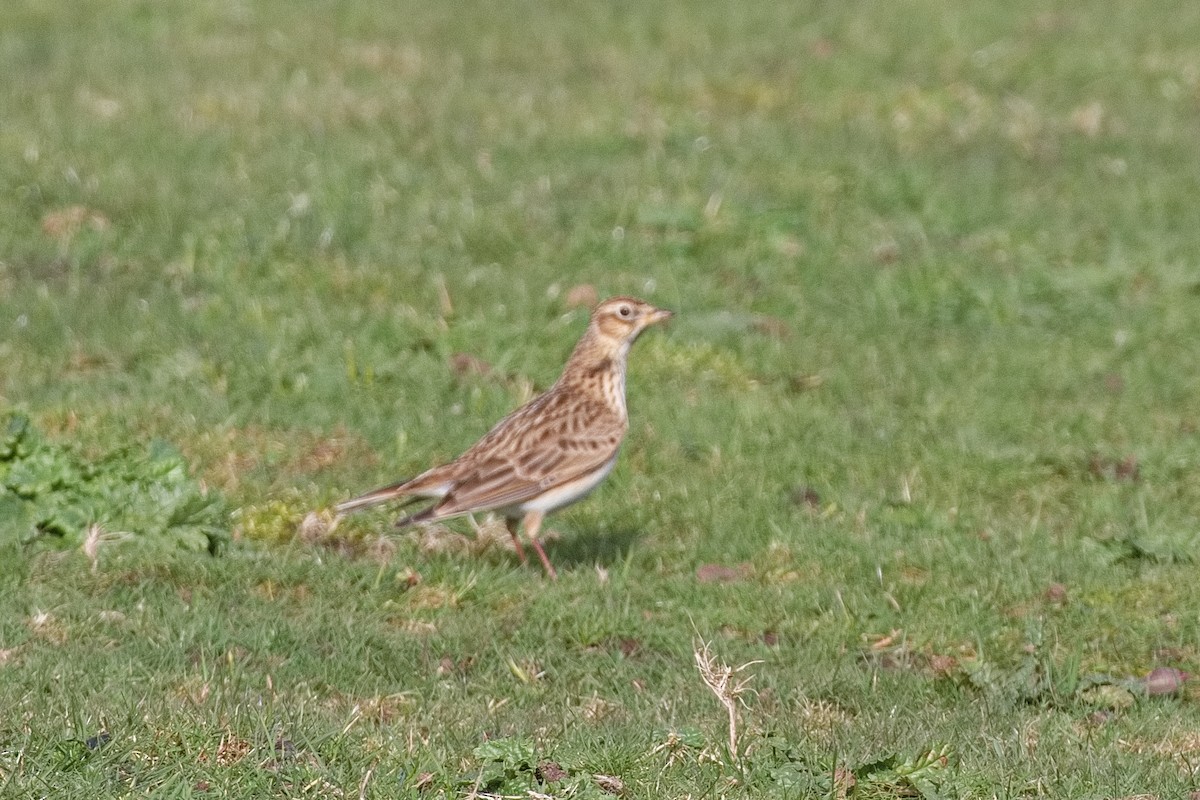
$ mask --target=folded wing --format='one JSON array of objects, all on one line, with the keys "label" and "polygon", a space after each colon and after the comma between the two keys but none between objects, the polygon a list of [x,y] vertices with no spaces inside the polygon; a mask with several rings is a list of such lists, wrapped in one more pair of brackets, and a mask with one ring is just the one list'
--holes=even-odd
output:
[{"label": "folded wing", "polygon": [[464,473],[441,501],[431,509],[427,519],[435,520],[475,511],[503,509],[522,504],[558,487],[605,468],[615,455],[625,434],[625,425],[620,419],[587,426],[587,430],[575,430],[550,436],[529,437],[526,447],[498,449],[477,460],[470,471]]}]

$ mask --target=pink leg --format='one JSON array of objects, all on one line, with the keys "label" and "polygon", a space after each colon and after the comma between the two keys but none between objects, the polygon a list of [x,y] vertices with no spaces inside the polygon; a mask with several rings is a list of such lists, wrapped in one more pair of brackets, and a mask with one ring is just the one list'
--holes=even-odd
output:
[{"label": "pink leg", "polygon": [[548,576],[553,580],[558,580],[556,571],[546,555],[538,539],[538,534],[543,518],[543,512],[531,511],[526,514],[524,521],[525,532],[539,557]]},{"label": "pink leg", "polygon": [[506,527],[512,538],[521,563],[524,564],[528,561],[523,547],[518,535],[518,528],[519,520],[515,518],[505,518]]}]

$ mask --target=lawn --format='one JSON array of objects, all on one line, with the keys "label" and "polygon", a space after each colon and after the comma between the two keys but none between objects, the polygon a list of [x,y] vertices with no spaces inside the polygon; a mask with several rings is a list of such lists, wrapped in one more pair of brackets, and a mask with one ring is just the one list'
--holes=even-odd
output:
[{"label": "lawn", "polygon": [[[1181,798],[1200,794],[1200,606],[1200,217],[1200,3],[772,2],[353,3],[214,0],[7,0],[0,46],[0,416],[0,773],[0,797],[93,797]],[[630,356],[630,433],[616,470],[590,499],[549,519],[547,549],[562,579],[519,565],[492,519],[395,532],[387,509],[330,523],[330,504],[456,455],[505,413],[551,383],[585,324],[590,294],[635,294],[677,313],[669,328],[647,332]]]}]

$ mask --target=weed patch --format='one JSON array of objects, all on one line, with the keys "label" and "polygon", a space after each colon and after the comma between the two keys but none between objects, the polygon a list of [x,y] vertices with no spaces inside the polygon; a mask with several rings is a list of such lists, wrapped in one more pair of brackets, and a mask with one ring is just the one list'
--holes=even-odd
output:
[{"label": "weed patch", "polygon": [[113,451],[89,461],[69,446],[57,444],[42,436],[26,415],[10,411],[0,421],[0,533],[26,543],[37,540],[94,551],[107,535],[133,536],[141,540],[167,542],[186,549],[217,553],[229,538],[229,520],[222,497],[193,481],[180,454],[164,442],[154,442],[146,451],[130,446]]}]

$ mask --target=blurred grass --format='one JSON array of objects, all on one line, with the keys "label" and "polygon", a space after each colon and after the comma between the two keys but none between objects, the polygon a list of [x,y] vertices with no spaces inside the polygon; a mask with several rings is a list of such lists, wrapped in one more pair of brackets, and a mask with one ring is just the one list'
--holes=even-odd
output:
[{"label": "blurred grass", "polygon": [[[0,594],[0,700],[15,711],[1,723],[0,787],[92,796],[97,792],[321,793],[326,785],[393,797],[398,773],[435,772],[447,793],[483,736],[531,736],[546,755],[625,780],[635,796],[755,795],[759,778],[710,761],[668,765],[655,730],[692,725],[719,744],[724,721],[689,665],[697,633],[733,664],[759,658],[748,734],[778,731],[810,758],[859,763],[952,742],[956,796],[1178,796],[1194,787],[1196,708],[1190,691],[1100,716],[1080,694],[1017,700],[965,678],[964,663],[1017,675],[1034,639],[1040,666],[1123,677],[1161,666],[1198,669],[1196,340],[1200,331],[1200,236],[1193,205],[1200,178],[1200,8],[1194,4],[776,3],[356,4],[11,1],[0,38],[0,350],[0,398],[87,454],[164,437],[236,505],[243,539],[226,558],[161,557],[114,545],[92,575],[82,554],[7,548]],[[631,360],[632,433],[617,471],[593,499],[558,516],[550,555],[568,569],[555,587],[500,554],[428,555],[408,537],[376,546],[386,515],[350,522],[333,547],[278,543],[305,511],[456,454],[528,393],[550,384],[585,320],[564,298],[574,284],[643,295],[680,313],[671,330],[641,341]],[[697,583],[699,565],[748,563],[747,577],[728,585]],[[63,745],[104,728],[114,739],[90,757]],[[461,351],[483,359],[491,374],[456,376],[450,362]],[[281,735],[306,754],[285,769],[271,761]],[[523,684],[532,662],[548,677]]]}]

